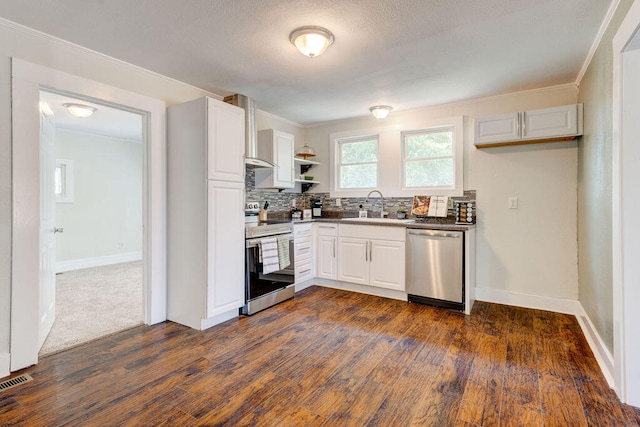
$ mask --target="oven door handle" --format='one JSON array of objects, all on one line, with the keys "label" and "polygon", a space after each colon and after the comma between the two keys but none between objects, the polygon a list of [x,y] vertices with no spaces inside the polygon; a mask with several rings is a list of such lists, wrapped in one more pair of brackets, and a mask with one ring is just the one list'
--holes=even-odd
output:
[{"label": "oven door handle", "polygon": [[[261,237],[263,238],[261,238],[246,240],[246,248],[251,248],[259,246],[262,240],[263,240],[268,237]],[[289,241],[292,241],[294,238],[292,233],[288,233],[286,234],[278,235],[274,236],[270,236],[269,238],[273,237],[276,238],[283,236],[287,236]]]}]

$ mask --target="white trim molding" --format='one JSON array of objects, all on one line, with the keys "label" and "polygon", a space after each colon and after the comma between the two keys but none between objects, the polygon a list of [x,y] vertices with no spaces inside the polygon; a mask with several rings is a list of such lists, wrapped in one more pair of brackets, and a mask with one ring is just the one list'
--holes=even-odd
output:
[{"label": "white trim molding", "polygon": [[482,288],[476,288],[476,300],[487,302],[521,307],[555,312],[574,315],[582,313],[578,300],[565,299],[518,293],[507,291]]},{"label": "white trim molding", "polygon": [[620,2],[620,0],[612,0],[610,5],[587,55],[581,69],[576,78],[575,83],[578,87],[579,86],[596,52],[609,25]]},{"label": "white trim molding", "polygon": [[614,388],[614,361],[613,357],[583,307],[579,302],[578,305],[579,312],[576,316],[585,337],[594,355],[607,382],[611,388]]},{"label": "white trim molding", "polygon": [[0,378],[2,378],[10,375],[10,353],[4,353],[0,354]]},{"label": "white trim molding", "polygon": [[562,313],[575,316],[603,374],[610,387],[614,388],[614,359],[581,304],[578,300],[564,299],[526,294],[517,293],[499,290],[476,288],[476,300],[481,301]]},{"label": "white trim molding", "polygon": [[103,266],[135,261],[139,261],[143,259],[143,255],[141,251],[97,257],[87,258],[65,261],[56,262],[56,273],[72,271],[81,269],[98,267]]},{"label": "white trim molding", "polygon": [[[629,177],[631,170],[624,171],[623,163],[625,151],[635,143],[634,135],[624,135],[623,130],[624,122],[623,117],[627,110],[622,103],[630,101],[623,96],[624,55],[640,28],[640,2],[636,1],[631,6],[613,38],[613,55],[612,76],[613,80],[612,107],[612,261],[613,288],[614,370],[615,391],[623,403],[640,406],[640,382],[638,375],[637,355],[640,350],[640,337],[633,331],[638,328],[639,319],[636,296],[638,292],[637,282],[630,278],[627,273],[639,274],[634,262],[633,250],[625,247],[625,236],[633,244],[639,237],[627,228],[633,220],[631,214],[625,218],[623,214],[637,197],[637,191],[633,185],[624,185],[623,178],[627,174],[627,181],[635,182]],[[632,96],[634,104],[639,101]]]}]

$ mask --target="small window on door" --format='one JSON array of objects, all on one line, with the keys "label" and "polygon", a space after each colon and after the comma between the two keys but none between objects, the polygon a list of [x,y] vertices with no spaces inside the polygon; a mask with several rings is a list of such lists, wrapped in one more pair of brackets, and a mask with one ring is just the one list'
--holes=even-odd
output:
[{"label": "small window on door", "polygon": [[56,159],[56,163],[54,181],[55,195],[57,203],[73,203],[74,199],[73,186],[73,161],[69,159]]}]

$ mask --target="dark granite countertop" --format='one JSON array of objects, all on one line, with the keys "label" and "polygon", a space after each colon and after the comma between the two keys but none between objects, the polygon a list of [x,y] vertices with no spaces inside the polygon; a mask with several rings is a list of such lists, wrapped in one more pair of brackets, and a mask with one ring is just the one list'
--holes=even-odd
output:
[{"label": "dark granite countertop", "polygon": [[314,218],[311,220],[299,220],[293,221],[293,223],[310,222],[321,222],[347,224],[360,225],[390,226],[417,229],[428,229],[454,231],[466,231],[475,228],[476,224],[464,224],[442,223],[425,222],[421,220],[411,219],[404,219],[386,218],[382,219],[378,218],[368,218],[364,219],[356,218]]}]

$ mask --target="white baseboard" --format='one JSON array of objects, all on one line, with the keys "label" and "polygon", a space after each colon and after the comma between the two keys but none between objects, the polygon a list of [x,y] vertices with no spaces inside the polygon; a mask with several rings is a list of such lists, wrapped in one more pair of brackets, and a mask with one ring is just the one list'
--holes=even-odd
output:
[{"label": "white baseboard", "polygon": [[610,387],[614,389],[614,360],[612,355],[605,344],[594,325],[581,304],[578,302],[580,313],[575,315],[579,323],[587,341],[599,365],[602,372]]},{"label": "white baseboard", "polygon": [[3,353],[1,354],[0,355],[0,378],[2,378],[10,375],[10,354],[8,353]]},{"label": "white baseboard", "polygon": [[127,253],[106,256],[80,259],[75,260],[56,262],[56,271],[57,273],[109,265],[127,262],[142,260],[142,252],[131,252]]},{"label": "white baseboard", "polygon": [[314,278],[313,282],[315,285],[319,285],[325,287],[355,292],[377,296],[400,300],[407,301],[407,293],[399,291],[351,283],[321,278]]},{"label": "white baseboard", "polygon": [[224,322],[235,318],[239,317],[239,309],[235,308],[227,312],[205,319],[201,319],[200,330],[204,330]]},{"label": "white baseboard", "polygon": [[476,288],[476,300],[488,302],[522,307],[557,312],[576,316],[576,317],[586,339],[603,374],[610,387],[614,387],[613,374],[613,358],[581,304],[578,300],[572,300],[516,293],[505,291]]},{"label": "white baseboard", "polygon": [[295,288],[294,288],[296,293],[301,291],[310,287],[314,284],[314,280],[312,279],[311,279],[298,283],[295,284]]},{"label": "white baseboard", "polygon": [[577,315],[581,313],[579,301],[575,300],[565,299],[517,293],[506,291],[480,288],[476,288],[476,300],[500,304],[550,311],[567,314]]}]

